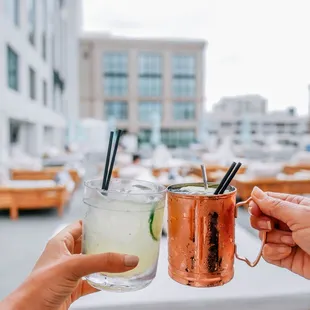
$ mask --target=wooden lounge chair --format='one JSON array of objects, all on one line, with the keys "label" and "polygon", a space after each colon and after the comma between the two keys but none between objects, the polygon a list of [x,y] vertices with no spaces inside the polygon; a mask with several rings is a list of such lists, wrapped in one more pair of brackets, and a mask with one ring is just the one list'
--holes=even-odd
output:
[{"label": "wooden lounge chair", "polygon": [[[10,171],[12,180],[54,180],[56,176],[60,171],[64,170],[63,167],[53,167],[49,168],[45,168],[41,170],[35,171],[37,170],[25,170],[13,169]],[[68,171],[72,179],[75,183],[76,189],[79,184],[80,184],[81,180],[81,179],[78,173],[75,169],[70,169]]]},{"label": "wooden lounge chair", "polygon": [[12,195],[9,188],[1,188],[0,186],[0,209],[9,210],[10,214],[10,218],[13,219],[16,217],[16,208],[13,207],[13,200]]},{"label": "wooden lounge chair", "polygon": [[287,165],[283,167],[283,172],[286,174],[294,174],[303,170],[310,171],[310,164],[306,165],[302,165],[298,164],[300,165]]},{"label": "wooden lounge chair", "polygon": [[64,215],[63,214],[65,204],[68,202],[70,195],[67,191],[65,186],[61,186],[57,185],[53,186],[39,186],[28,184],[28,186],[22,184],[18,184],[14,186],[14,181],[9,181],[11,182],[5,186],[7,187],[0,187],[0,200],[5,202],[1,202],[0,205],[2,209],[9,209],[11,219],[15,220],[18,218],[18,214],[19,210],[23,209],[32,210],[50,208],[54,207],[57,208],[58,214],[60,216]]},{"label": "wooden lounge chair", "polygon": [[259,179],[248,180],[235,178],[232,183],[237,189],[237,193],[239,197],[243,200],[249,198],[254,187],[256,186],[260,187],[264,191],[268,191],[299,195],[304,194],[310,194],[310,179],[286,179],[282,180],[277,178]]}]

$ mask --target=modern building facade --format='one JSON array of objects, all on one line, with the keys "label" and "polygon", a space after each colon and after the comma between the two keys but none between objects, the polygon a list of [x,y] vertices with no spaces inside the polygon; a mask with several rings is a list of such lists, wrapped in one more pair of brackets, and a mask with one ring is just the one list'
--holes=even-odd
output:
[{"label": "modern building facade", "polygon": [[257,94],[247,94],[249,95],[244,95],[224,97],[220,99],[220,101],[213,106],[213,111],[221,113],[229,113],[230,115],[251,114],[266,114],[268,102],[267,99]]},{"label": "modern building facade", "polygon": [[17,145],[25,152],[36,156],[41,155],[44,147],[48,145],[63,146],[66,134],[73,135],[66,131],[69,122],[77,120],[79,116],[78,69],[79,28],[81,23],[81,2],[76,0],[0,0],[0,112],[0,162],[8,158],[12,145]]},{"label": "modern building facade", "polygon": [[84,34],[81,40],[80,51],[80,109],[81,117],[89,117],[107,120],[114,119],[118,128],[124,129],[131,133],[138,134],[141,142],[150,142],[152,129],[156,122],[156,117],[160,121],[162,141],[170,147],[179,146],[185,146],[196,139],[199,121],[204,109],[203,105],[204,101],[205,65],[204,60],[206,43],[201,41],[145,39],[133,39],[104,35]]},{"label": "modern building facade", "polygon": [[[229,136],[234,138],[235,142],[239,143],[248,142],[264,142],[269,137],[275,137],[279,143],[288,144],[299,144],[301,137],[307,134],[308,119],[307,116],[302,117],[295,114],[291,108],[285,111],[257,113],[245,113],[233,114],[229,112],[232,108],[228,107],[229,111],[223,110],[205,114],[205,128],[208,132],[208,134],[223,139]],[[260,110],[260,103],[256,109],[253,107],[254,110]]]}]

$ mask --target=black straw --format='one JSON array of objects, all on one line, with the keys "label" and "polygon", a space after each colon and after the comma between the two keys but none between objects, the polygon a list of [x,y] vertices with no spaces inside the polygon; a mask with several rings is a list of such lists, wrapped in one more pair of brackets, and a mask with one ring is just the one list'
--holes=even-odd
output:
[{"label": "black straw", "polygon": [[108,190],[110,181],[112,174],[115,160],[118,147],[121,134],[122,134],[122,131],[120,129],[117,133],[117,136],[113,152],[112,159],[110,164],[109,171],[107,178],[106,184],[104,189],[107,190]]},{"label": "black straw", "polygon": [[223,186],[219,193],[219,194],[223,194],[236,174],[238,171],[242,164],[239,162],[235,168],[226,181]]},{"label": "black straw", "polygon": [[214,193],[215,195],[219,194],[221,189],[229,176],[233,170],[236,165],[236,164],[237,163],[233,162],[228,170],[220,183],[216,189]]},{"label": "black straw", "polygon": [[102,189],[104,190],[106,186],[108,171],[110,159],[110,157],[112,145],[114,133],[112,130],[110,133],[110,135],[108,147],[106,159],[104,172],[103,176]]}]

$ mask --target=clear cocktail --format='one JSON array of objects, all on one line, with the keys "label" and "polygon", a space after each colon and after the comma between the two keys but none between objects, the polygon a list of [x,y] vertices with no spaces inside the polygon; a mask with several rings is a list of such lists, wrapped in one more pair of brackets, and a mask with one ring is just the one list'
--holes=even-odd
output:
[{"label": "clear cocktail", "polygon": [[141,289],[147,286],[154,278],[156,274],[160,241],[162,230],[165,196],[165,187],[148,182],[122,179],[113,179],[110,184],[109,191],[101,191],[101,180],[98,179],[85,182],[84,203],[89,207],[83,221],[83,254],[94,254],[112,252],[135,255],[139,257],[139,263],[137,267],[130,271],[118,274],[113,273],[99,273],[90,275],[86,277],[89,283],[93,286],[102,290],[121,291],[131,291]]}]

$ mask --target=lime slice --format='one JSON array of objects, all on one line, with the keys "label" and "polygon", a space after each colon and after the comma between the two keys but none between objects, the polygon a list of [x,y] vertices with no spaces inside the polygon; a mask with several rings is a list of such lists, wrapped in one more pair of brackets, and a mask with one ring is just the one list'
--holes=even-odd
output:
[{"label": "lime slice", "polygon": [[153,240],[158,241],[159,241],[162,233],[162,224],[164,212],[164,209],[161,205],[160,208],[159,208],[155,206],[151,212],[149,219],[149,229]]}]

